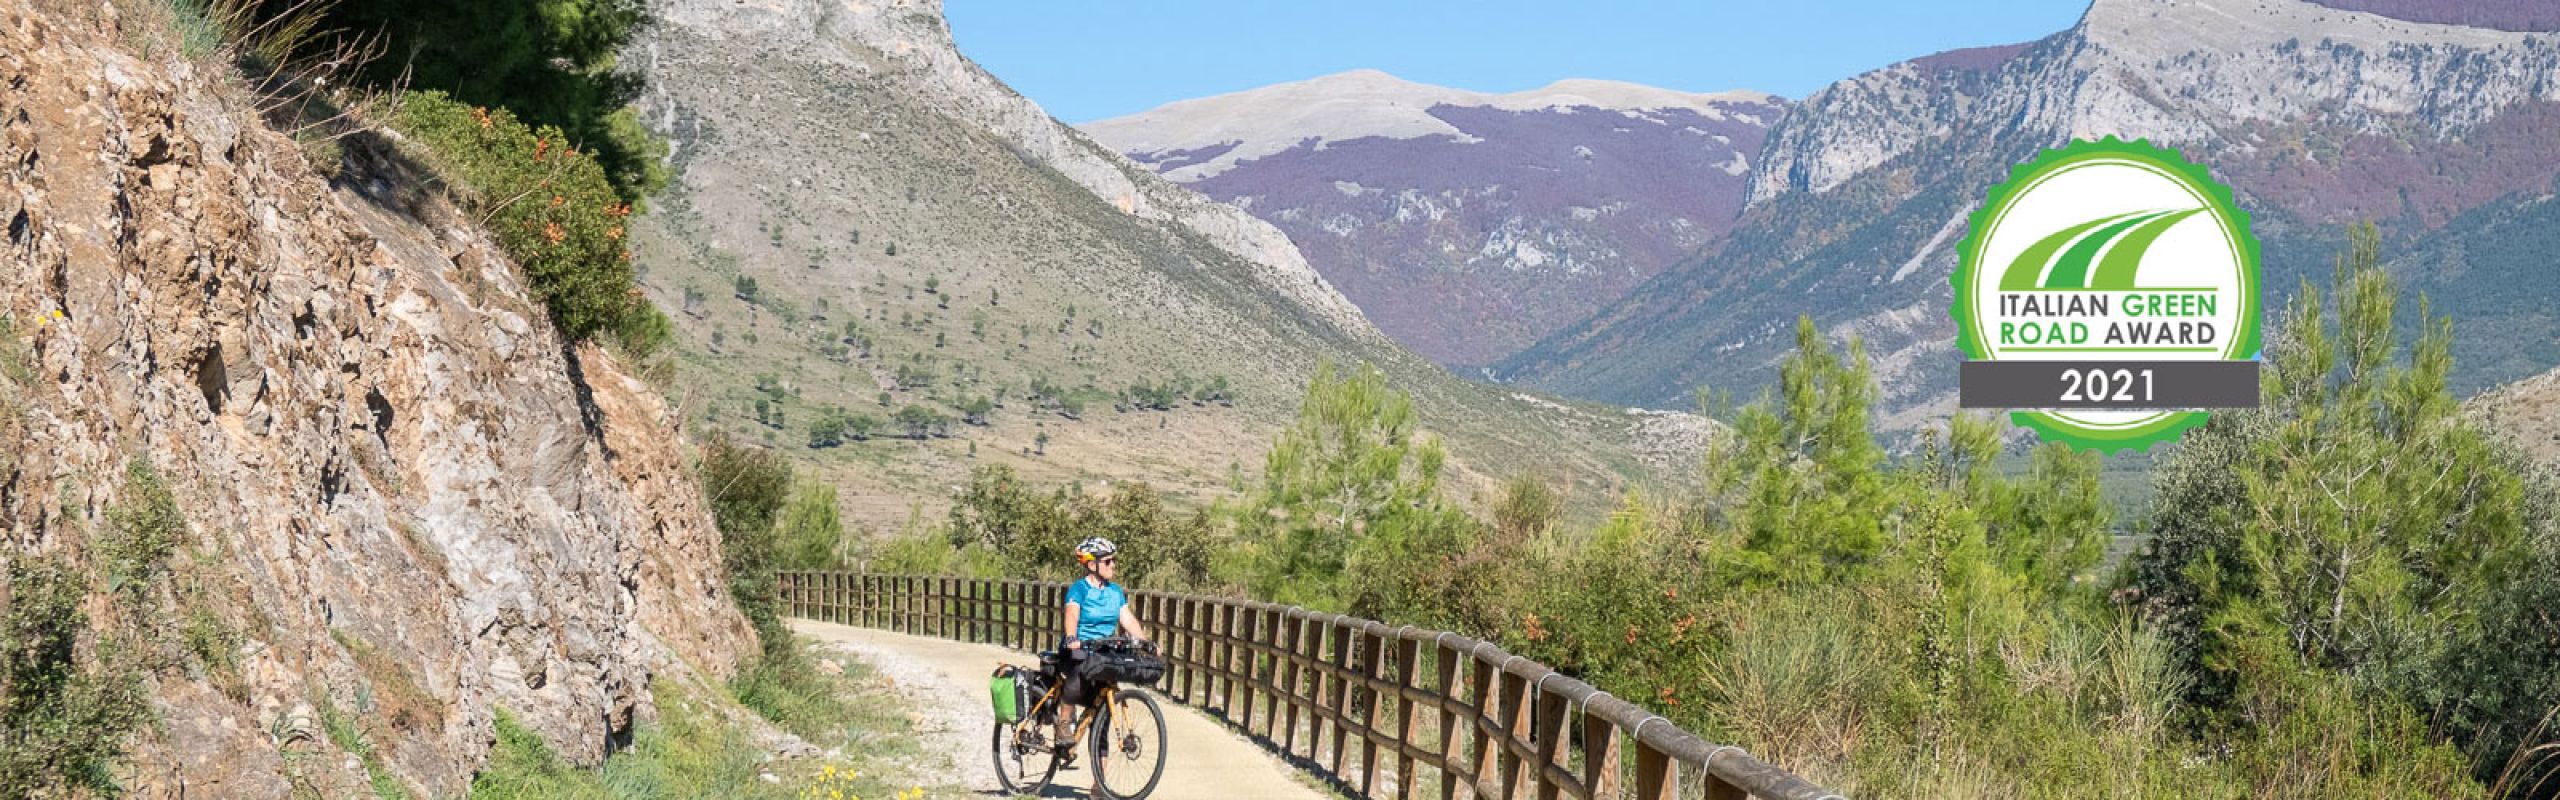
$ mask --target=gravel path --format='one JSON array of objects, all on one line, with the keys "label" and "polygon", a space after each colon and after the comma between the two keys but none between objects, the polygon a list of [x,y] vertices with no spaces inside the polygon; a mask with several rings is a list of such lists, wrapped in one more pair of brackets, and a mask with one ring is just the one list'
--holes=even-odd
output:
[{"label": "gravel path", "polygon": [[[892,681],[932,752],[952,754],[945,762],[920,765],[973,790],[980,796],[1000,795],[988,752],[988,734],[994,723],[986,696],[986,678],[999,662],[1029,664],[1032,657],[997,647],[803,620],[791,620],[794,631],[821,641],[821,647],[855,656]],[[1326,798],[1273,755],[1233,734],[1225,727],[1189,709],[1164,700],[1170,755],[1162,782],[1148,800],[1322,800]],[[1061,775],[1058,782],[1072,791],[1051,787],[1052,796],[1081,797],[1090,777],[1080,771]]]}]

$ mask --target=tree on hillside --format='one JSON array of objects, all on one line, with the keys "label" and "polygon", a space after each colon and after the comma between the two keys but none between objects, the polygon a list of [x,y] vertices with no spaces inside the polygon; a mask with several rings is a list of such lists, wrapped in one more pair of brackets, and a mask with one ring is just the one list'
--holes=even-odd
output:
[{"label": "tree on hillside", "polygon": [[1798,319],[1797,354],[1782,365],[1775,395],[1741,410],[1734,423],[1735,432],[1714,455],[1707,488],[1723,501],[1712,506],[1744,539],[1737,565],[1757,581],[1823,580],[1869,562],[1883,546],[1884,485],[1880,468],[1885,456],[1869,428],[1868,410],[1876,397],[1862,342],[1851,341],[1844,352],[1835,350],[1806,317]]},{"label": "tree on hillside", "polygon": [[2468,749],[2477,769],[2489,776],[2560,697],[2560,621],[2519,607],[2560,600],[2552,511],[2527,464],[2458,408],[2446,384],[2452,365],[2450,323],[2419,302],[2416,340],[2404,347],[2395,322],[2399,293],[2379,264],[2379,233],[2365,225],[2352,230],[2328,295],[2305,281],[2288,310],[2262,386],[2263,409],[2200,429],[2159,474],[2164,503],[2152,526],[2153,543],[2131,572],[2132,586],[2175,632],[2204,677],[2196,701],[2274,731],[2318,723],[2253,712],[2304,691],[2289,670],[2333,671],[2346,682],[2328,691],[2409,715],[2421,708]]},{"label": "tree on hillside", "polygon": [[1461,585],[1450,572],[1476,537],[1474,522],[1438,497],[1438,479],[1446,455],[1437,441],[1418,432],[1410,397],[1387,386],[1384,374],[1367,365],[1346,376],[1329,363],[1320,365],[1310,383],[1297,421],[1282,433],[1267,457],[1263,481],[1232,517],[1250,556],[1245,584],[1254,596],[1364,615],[1425,622],[1442,619],[1449,593]]},{"label": "tree on hillside", "polygon": [[905,438],[920,439],[944,435],[948,432],[949,418],[922,405],[910,404],[897,411],[891,421]]}]

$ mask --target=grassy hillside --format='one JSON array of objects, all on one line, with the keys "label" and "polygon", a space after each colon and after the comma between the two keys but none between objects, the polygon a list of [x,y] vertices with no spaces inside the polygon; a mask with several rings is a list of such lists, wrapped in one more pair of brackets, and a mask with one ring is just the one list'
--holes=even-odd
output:
[{"label": "grassy hillside", "polygon": [[[1526,471],[1573,483],[1576,500],[1602,504],[1661,464],[1689,465],[1680,441],[1696,438],[1696,422],[1553,403],[1461,381],[1393,346],[1330,325],[1251,278],[1256,268],[1186,228],[1128,215],[1005,140],[942,111],[957,99],[919,93],[874,53],[849,66],[668,32],[659,41],[653,116],[674,140],[676,178],[667,195],[634,225],[634,251],[647,292],[677,321],[681,384],[672,390],[699,423],[794,452],[845,487],[847,512],[870,529],[899,526],[918,511],[938,517],[941,497],[976,464],[1003,463],[1044,481],[1148,481],[1180,501],[1202,502],[1258,468],[1264,446],[1293,411],[1306,378],[1320,361],[1376,363],[1416,398],[1427,426],[1450,440],[1463,497],[1500,476]],[[812,426],[840,415],[879,429],[812,448]],[[1663,451],[1648,461],[1634,442]]]}]

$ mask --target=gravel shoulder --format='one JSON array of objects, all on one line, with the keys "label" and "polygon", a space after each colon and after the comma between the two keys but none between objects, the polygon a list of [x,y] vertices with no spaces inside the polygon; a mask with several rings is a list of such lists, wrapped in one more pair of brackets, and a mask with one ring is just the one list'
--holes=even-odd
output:
[{"label": "gravel shoulder", "polygon": [[[988,751],[988,733],[995,724],[985,695],[987,677],[999,662],[1030,663],[1030,656],[1001,648],[806,620],[790,620],[793,630],[819,641],[818,647],[856,657],[892,682],[904,700],[928,751],[947,755],[917,765],[933,772],[937,783],[967,786],[978,797],[1001,796]],[[1219,723],[1160,697],[1165,711],[1170,755],[1163,780],[1148,800],[1325,800],[1328,795],[1315,789],[1272,754],[1239,737]],[[1050,790],[1053,796],[1082,797],[1090,777],[1081,771],[1061,774],[1058,782],[1070,791]]]}]

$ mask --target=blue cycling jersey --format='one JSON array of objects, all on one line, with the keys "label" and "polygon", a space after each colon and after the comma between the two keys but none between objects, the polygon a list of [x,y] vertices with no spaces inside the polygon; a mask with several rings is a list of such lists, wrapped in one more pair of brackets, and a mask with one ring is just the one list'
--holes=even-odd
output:
[{"label": "blue cycling jersey", "polygon": [[1116,633],[1120,614],[1127,602],[1126,591],[1116,583],[1095,584],[1092,580],[1078,579],[1066,591],[1066,602],[1076,605],[1079,610],[1076,631],[1077,640],[1091,640],[1111,637]]}]

